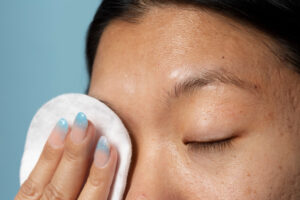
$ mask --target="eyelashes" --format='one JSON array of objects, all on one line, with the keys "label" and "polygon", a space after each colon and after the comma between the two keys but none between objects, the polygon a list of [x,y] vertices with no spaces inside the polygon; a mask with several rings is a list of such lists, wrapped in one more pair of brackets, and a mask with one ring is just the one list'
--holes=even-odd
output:
[{"label": "eyelashes", "polygon": [[185,143],[190,151],[195,151],[195,152],[199,151],[204,152],[222,152],[226,150],[231,148],[233,144],[232,145],[234,137],[230,137],[225,139],[213,141],[203,142],[189,142]]}]

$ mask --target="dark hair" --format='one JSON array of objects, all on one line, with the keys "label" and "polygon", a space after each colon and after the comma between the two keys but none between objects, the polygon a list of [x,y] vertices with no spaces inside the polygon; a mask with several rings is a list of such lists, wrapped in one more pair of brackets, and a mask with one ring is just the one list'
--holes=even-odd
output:
[{"label": "dark hair", "polygon": [[169,4],[186,5],[192,5],[201,8],[211,9],[222,14],[252,25],[268,34],[278,41],[283,48],[283,53],[282,58],[292,64],[292,65],[296,71],[300,72],[300,45],[299,41],[300,35],[300,1],[296,0],[103,0],[95,15],[93,20],[90,25],[87,35],[86,44],[86,54],[88,70],[89,75],[91,76],[93,63],[100,38],[106,26],[114,19],[120,19],[134,23],[137,18],[144,13],[149,7]]}]

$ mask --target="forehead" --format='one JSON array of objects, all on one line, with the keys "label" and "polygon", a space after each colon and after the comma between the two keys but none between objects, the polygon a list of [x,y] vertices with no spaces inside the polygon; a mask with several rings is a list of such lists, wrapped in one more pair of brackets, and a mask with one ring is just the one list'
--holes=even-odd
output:
[{"label": "forehead", "polygon": [[90,86],[89,95],[93,96],[110,103],[111,107],[121,116],[132,124],[141,125],[137,122],[143,119],[151,121],[160,121],[154,119],[163,117],[166,110],[162,107],[163,95],[168,91],[172,91],[176,83],[204,70],[224,70],[244,81],[253,83],[264,91],[268,84],[273,88],[265,95],[269,99],[274,88],[278,89],[276,82],[269,84],[269,77],[276,67],[280,69],[281,65],[276,57],[265,44],[267,43],[272,45],[272,41],[260,32],[235,22],[230,19],[209,11],[168,7],[169,8],[151,8],[147,14],[142,17],[139,23],[130,23],[120,20],[113,21],[104,31],[99,44],[94,63]]},{"label": "forehead", "polygon": [[[143,102],[143,97],[147,96],[148,101],[152,93],[155,97],[160,93],[170,89],[174,86],[175,82],[185,78],[190,75],[196,74],[202,70],[212,70],[221,69],[229,72],[244,80],[255,83],[260,86],[265,78],[265,74],[278,65],[276,57],[268,47],[273,45],[272,40],[260,32],[250,27],[238,23],[228,18],[213,12],[197,9],[190,7],[184,8],[176,7],[171,7],[159,8],[153,7],[144,15],[140,18],[138,23],[131,23],[120,20],[114,20],[107,26],[100,40],[94,64],[90,90],[94,95],[99,92],[97,89],[101,90],[102,96],[106,96],[107,101],[116,101],[117,96],[123,95],[128,97],[133,96],[134,100],[139,99]],[[151,87],[151,93],[148,91]]]},{"label": "forehead", "polygon": [[[185,8],[175,7],[158,8],[154,7],[149,9],[147,13],[140,18],[138,23],[130,23],[120,20],[114,20],[107,26],[101,38],[95,61],[95,69],[98,65],[104,68],[108,63],[110,68],[116,67],[121,70],[126,68],[127,72],[132,66],[137,73],[139,69],[146,70],[164,71],[177,70],[178,72],[178,67],[187,68],[198,66],[203,67],[204,65],[209,68],[217,65],[221,65],[229,69],[240,73],[243,72],[248,75],[253,71],[253,64],[257,65],[258,60],[264,62],[265,59],[276,58],[267,46],[274,46],[271,39],[264,34],[250,27],[236,22],[229,18],[210,11],[201,10],[190,7]],[[249,65],[251,70],[247,71]]]}]

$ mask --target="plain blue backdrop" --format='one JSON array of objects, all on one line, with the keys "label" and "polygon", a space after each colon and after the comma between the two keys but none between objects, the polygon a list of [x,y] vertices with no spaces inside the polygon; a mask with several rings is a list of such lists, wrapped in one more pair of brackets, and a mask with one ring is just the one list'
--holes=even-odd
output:
[{"label": "plain blue backdrop", "polygon": [[0,177],[1,199],[6,200],[13,199],[19,188],[19,171],[20,163],[25,143],[26,133],[32,118],[40,106],[52,98],[61,94],[73,92],[80,93],[84,93],[88,84],[88,75],[86,69],[84,52],[85,42],[85,38],[88,26],[101,2],[100,0],[53,0],[49,1],[33,0],[0,0],[0,89],[1,93],[0,104],[1,113],[0,118],[1,129],[0,136],[0,153],[1,158]]}]

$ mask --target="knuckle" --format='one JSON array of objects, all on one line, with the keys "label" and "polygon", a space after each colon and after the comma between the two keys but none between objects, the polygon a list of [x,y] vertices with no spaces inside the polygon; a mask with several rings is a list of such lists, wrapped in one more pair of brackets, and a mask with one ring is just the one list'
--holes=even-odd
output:
[{"label": "knuckle", "polygon": [[103,176],[103,175],[100,174],[102,173],[92,170],[89,176],[87,182],[88,180],[89,184],[95,187],[100,188],[104,188],[105,186],[105,180]]},{"label": "knuckle", "polygon": [[41,189],[35,181],[34,181],[30,178],[28,178],[22,185],[20,189],[19,193],[16,198],[17,199],[33,199],[31,200],[39,199],[42,193]]},{"label": "knuckle", "polygon": [[104,188],[105,186],[104,181],[102,179],[94,177],[90,177],[88,180],[91,185],[98,188]]},{"label": "knuckle", "polygon": [[67,148],[65,152],[64,151],[64,156],[67,161],[71,162],[78,161],[80,158],[80,152],[74,148]]},{"label": "knuckle", "polygon": [[68,198],[65,198],[63,194],[56,186],[51,183],[49,183],[46,187],[43,194],[43,198],[41,199],[48,200],[64,200]]}]

